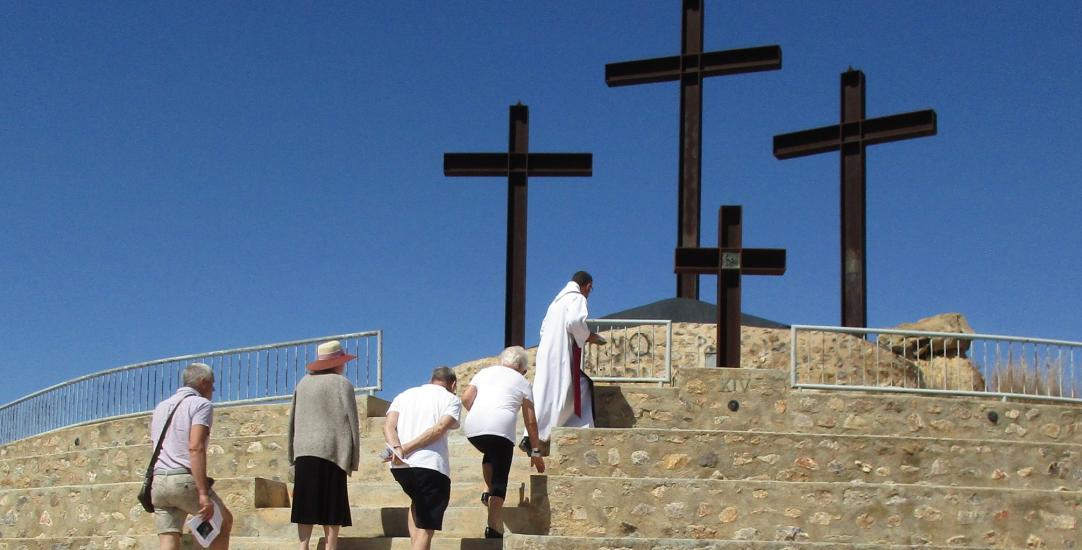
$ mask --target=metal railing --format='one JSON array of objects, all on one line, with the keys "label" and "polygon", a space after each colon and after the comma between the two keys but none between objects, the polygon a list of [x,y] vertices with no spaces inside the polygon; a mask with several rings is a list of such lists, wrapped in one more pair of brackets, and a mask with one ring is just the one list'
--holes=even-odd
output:
[{"label": "metal railing", "polygon": [[348,364],[345,374],[351,381],[359,394],[372,394],[382,388],[382,331],[367,331],[168,358],[114,368],[66,381],[18,399],[0,407],[0,444],[58,429],[86,423],[146,413],[178,389],[182,370],[192,362],[202,362],[211,366],[215,374],[215,391],[213,399],[217,406],[283,400],[291,396],[297,382],[304,374],[306,364],[316,359],[316,348],[320,342],[338,339],[347,352],[359,356]]},{"label": "metal railing", "polygon": [[795,325],[790,328],[790,374],[792,387],[797,388],[908,392],[1082,402],[1082,342],[1076,342],[995,335]]},{"label": "metal railing", "polygon": [[663,320],[588,319],[587,323],[593,332],[597,332],[607,340],[605,345],[588,344],[583,352],[582,368],[594,381],[609,382],[647,382],[663,384],[670,382],[672,377],[671,357],[672,321]]}]

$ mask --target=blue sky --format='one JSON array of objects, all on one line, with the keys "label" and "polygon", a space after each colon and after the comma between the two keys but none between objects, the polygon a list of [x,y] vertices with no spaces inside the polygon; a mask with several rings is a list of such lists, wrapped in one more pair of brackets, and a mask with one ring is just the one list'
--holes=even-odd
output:
[{"label": "blue sky", "polygon": [[[508,106],[520,100],[531,108],[531,151],[594,153],[593,178],[536,178],[530,183],[526,342],[533,346],[547,302],[577,268],[592,271],[597,283],[590,310],[598,316],[674,296],[678,89],[675,82],[609,89],[603,81],[605,63],[677,54],[680,40],[679,2],[407,2],[321,3],[5,3],[0,12],[0,346],[0,403],[81,374],[157,358],[352,331],[384,329],[387,395],[422,381],[431,368],[498,353],[503,343],[505,182],[497,178],[445,178],[442,153],[505,150]],[[868,325],[883,328],[949,310],[964,313],[977,332],[1082,341],[1082,298],[1078,290],[1082,158],[1075,147],[1082,125],[1079,55],[1082,51],[1082,7],[1076,2],[707,2],[706,50],[780,44],[783,70],[708,79],[704,87],[702,244],[715,245],[717,206],[743,204],[746,246],[787,248],[788,272],[782,277],[745,278],[744,312],[788,323],[839,325],[837,154],[778,161],[770,153],[773,134],[837,123],[839,74],[852,65],[867,75],[867,114],[872,117],[928,108],[938,111],[938,136],[871,147],[868,158]],[[714,302],[714,278],[705,277],[703,298]]]}]

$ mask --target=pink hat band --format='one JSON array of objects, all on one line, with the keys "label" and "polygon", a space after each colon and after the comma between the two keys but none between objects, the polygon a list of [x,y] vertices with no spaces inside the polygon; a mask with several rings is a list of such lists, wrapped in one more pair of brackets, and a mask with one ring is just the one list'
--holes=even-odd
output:
[{"label": "pink hat band", "polygon": [[336,351],[328,354],[319,354],[317,357],[318,360],[326,360],[331,359],[345,355],[345,352],[340,349]]}]

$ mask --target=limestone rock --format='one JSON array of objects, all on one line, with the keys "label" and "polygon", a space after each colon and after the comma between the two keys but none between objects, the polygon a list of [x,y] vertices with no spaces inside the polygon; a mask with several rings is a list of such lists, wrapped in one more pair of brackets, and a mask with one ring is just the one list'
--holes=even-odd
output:
[{"label": "limestone rock", "polygon": [[[942,337],[920,338],[897,335],[881,335],[878,339],[880,345],[887,347],[894,353],[910,359],[926,359],[932,357],[963,357],[969,348],[970,340],[959,338]],[[965,317],[959,313],[945,313],[921,319],[913,323],[903,323],[894,328],[902,330],[933,332],[974,334],[974,332]]]}]

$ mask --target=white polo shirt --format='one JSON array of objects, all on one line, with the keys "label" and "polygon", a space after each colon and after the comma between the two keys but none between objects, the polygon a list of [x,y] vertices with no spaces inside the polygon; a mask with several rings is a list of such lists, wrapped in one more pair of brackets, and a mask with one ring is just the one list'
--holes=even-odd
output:
[{"label": "white polo shirt", "polygon": [[[454,421],[452,428],[457,428],[461,409],[461,399],[441,386],[433,384],[426,384],[405,391],[394,398],[387,412],[398,412],[397,430],[400,441],[404,443],[413,439],[435,425],[444,416],[451,417]],[[425,447],[416,450],[406,457],[407,465],[392,465],[393,468],[416,467],[436,470],[449,477],[450,473],[449,458],[448,433],[444,433],[442,437]]]},{"label": "white polo shirt", "polygon": [[165,434],[161,452],[155,465],[155,469],[164,470],[191,468],[191,462],[189,452],[189,436],[192,425],[203,425],[209,429],[212,425],[213,405],[192,388],[184,386],[178,389],[174,395],[158,404],[153,412],[150,429],[150,434],[153,444],[156,446],[162,429],[170,413],[180,403],[169,427]]},{"label": "white polo shirt", "polygon": [[523,375],[513,369],[503,366],[491,366],[481,370],[470,380],[469,385],[476,387],[477,391],[475,399],[463,427],[466,437],[482,435],[499,435],[514,443],[517,419],[523,400],[532,398],[531,385]]}]

